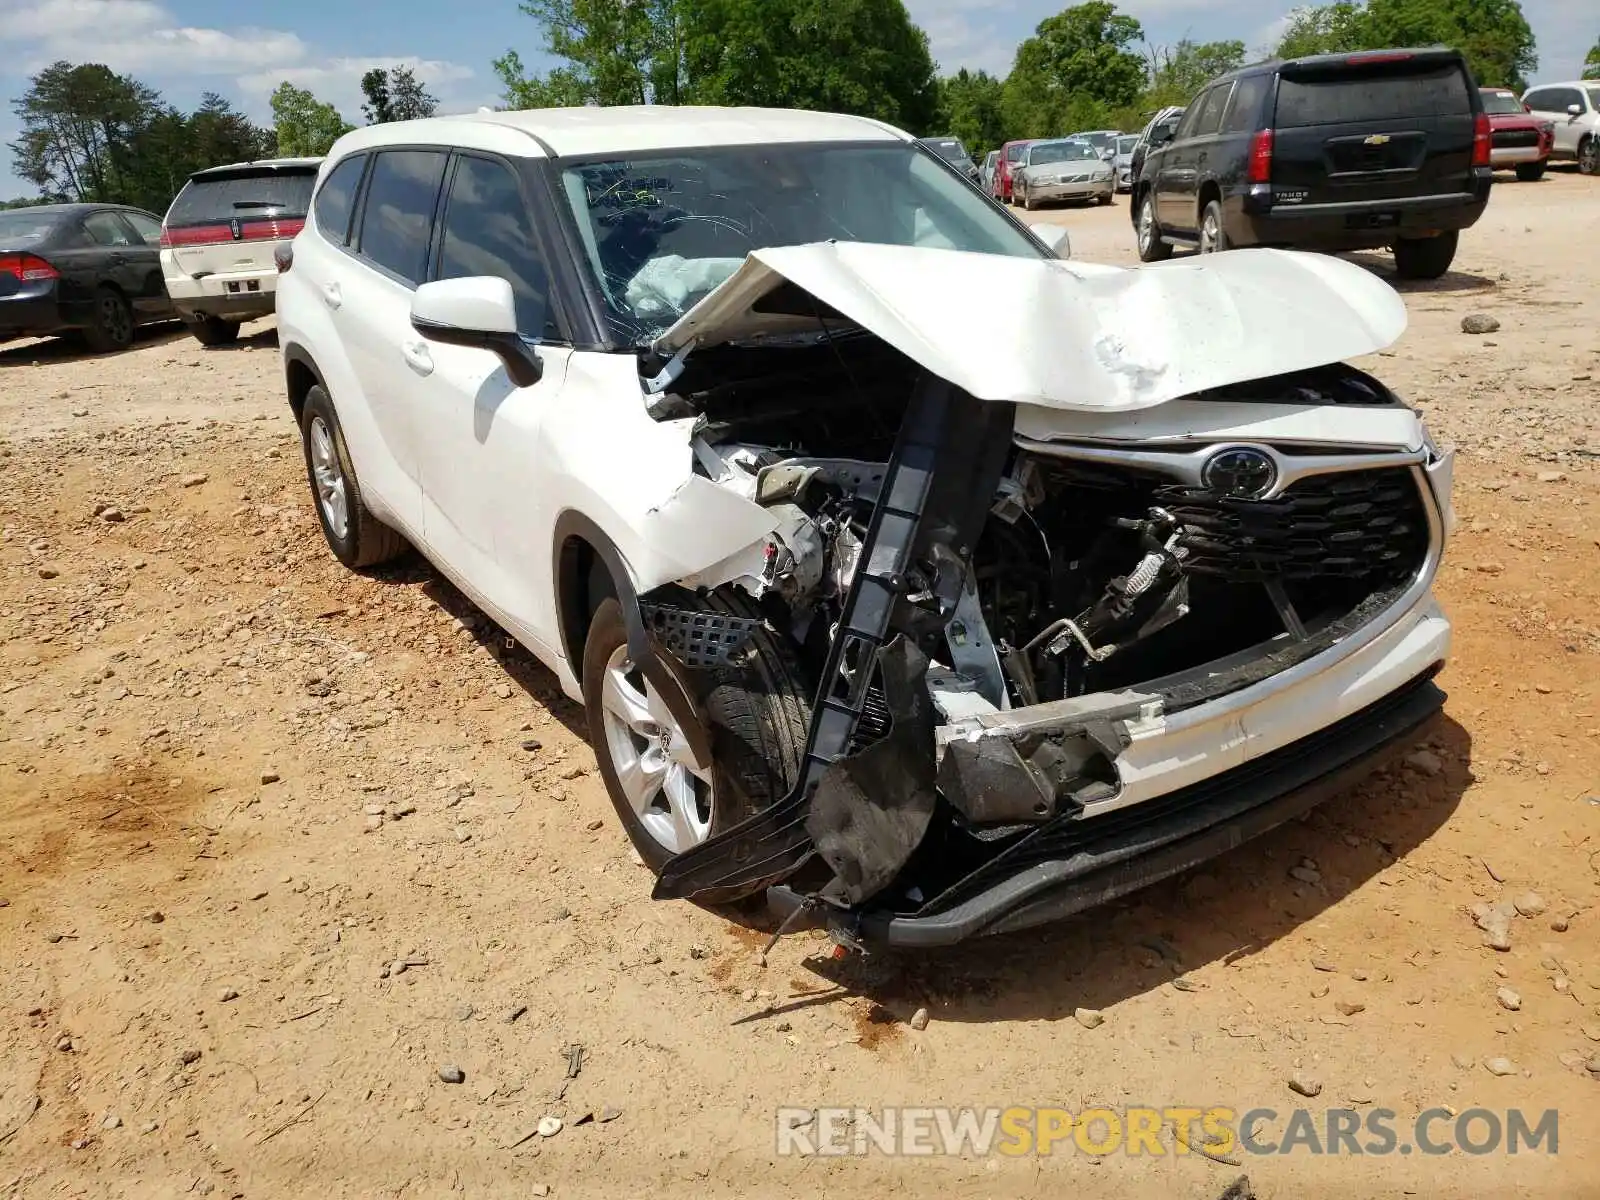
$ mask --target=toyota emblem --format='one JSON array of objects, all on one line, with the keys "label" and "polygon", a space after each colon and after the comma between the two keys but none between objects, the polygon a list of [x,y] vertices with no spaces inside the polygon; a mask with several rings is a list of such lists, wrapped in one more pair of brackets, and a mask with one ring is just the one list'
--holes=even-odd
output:
[{"label": "toyota emblem", "polygon": [[1201,475],[1203,485],[1219,496],[1246,499],[1258,499],[1266,495],[1277,481],[1278,471],[1273,458],[1262,450],[1238,447],[1220,451],[1209,458],[1204,464]]}]

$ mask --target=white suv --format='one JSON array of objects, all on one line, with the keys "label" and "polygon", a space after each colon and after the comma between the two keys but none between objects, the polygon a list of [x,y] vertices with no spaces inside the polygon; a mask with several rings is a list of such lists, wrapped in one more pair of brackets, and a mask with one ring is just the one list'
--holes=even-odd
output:
[{"label": "white suv", "polygon": [[1551,122],[1554,129],[1554,142],[1550,160],[1576,160],[1580,173],[1600,176],[1600,78],[1542,85],[1529,90],[1522,101],[1534,116]]},{"label": "white suv", "polygon": [[905,133],[865,119],[814,113],[650,107],[491,113],[362,128],[336,143],[279,282],[278,320],[289,402],[301,429],[317,515],[332,551],[350,567],[373,567],[412,545],[547,666],[586,709],[601,773],[622,825],[657,875],[657,897],[727,898],[762,890],[790,918],[825,922],[837,937],[924,946],[1039,923],[1169,875],[1302,812],[1436,713],[1450,630],[1430,591],[1449,524],[1451,462],[1400,398],[1343,360],[1391,344],[1406,324],[1399,296],[1366,270],[1329,257],[1256,250],[1129,271],[1067,261]]},{"label": "white suv", "polygon": [[295,236],[303,225],[321,158],[291,158],[256,161],[211,168],[194,174],[175,197],[163,222],[160,257],[168,295],[196,338],[208,347],[235,341],[241,322],[273,314],[277,272],[273,253]]}]

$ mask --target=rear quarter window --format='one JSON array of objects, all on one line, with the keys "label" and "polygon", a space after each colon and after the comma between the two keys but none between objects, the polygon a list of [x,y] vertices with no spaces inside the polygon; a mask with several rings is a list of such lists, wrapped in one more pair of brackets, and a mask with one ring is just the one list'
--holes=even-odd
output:
[{"label": "rear quarter window", "polygon": [[175,199],[166,217],[168,227],[228,220],[238,217],[273,216],[303,218],[308,211],[316,174],[315,167],[302,170],[243,173],[204,177],[190,180]]},{"label": "rear quarter window", "polygon": [[329,240],[340,246],[348,244],[354,199],[366,162],[365,154],[358,154],[344,160],[337,165],[324,181],[314,200],[315,219],[318,230]]},{"label": "rear quarter window", "polygon": [[1285,75],[1279,82],[1275,123],[1279,127],[1297,127],[1412,118],[1431,118],[1465,115],[1473,112],[1468,81],[1463,70],[1453,63],[1427,70],[1377,74],[1366,71],[1338,75],[1297,78]]}]

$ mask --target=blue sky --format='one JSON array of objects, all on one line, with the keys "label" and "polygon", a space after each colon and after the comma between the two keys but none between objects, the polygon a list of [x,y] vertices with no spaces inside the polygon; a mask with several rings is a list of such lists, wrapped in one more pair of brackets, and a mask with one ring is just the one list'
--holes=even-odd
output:
[{"label": "blue sky", "polygon": [[[244,4],[222,0],[0,0],[0,98],[19,96],[33,71],[57,59],[103,62],[159,88],[172,102],[189,108],[205,90],[219,91],[260,121],[268,116],[267,96],[280,80],[289,79],[335,103],[350,121],[360,120],[358,78],[368,67],[409,63],[442,101],[442,111],[467,111],[496,100],[497,88],[489,62],[512,46],[531,64],[541,62],[539,30],[512,0],[277,0]],[[966,65],[1004,73],[1018,43],[1041,20],[1072,0],[907,0],[913,16],[929,33],[935,57],[947,71]],[[1293,0],[1125,0],[1119,7],[1140,19],[1150,42],[1165,45],[1187,36],[1198,40],[1243,39],[1251,50],[1271,45]],[[1593,0],[1522,0],[1538,41],[1542,63],[1535,78],[1575,78],[1587,48],[1600,36],[1600,11]],[[10,175],[10,153],[0,149],[0,195],[27,192],[28,187]],[[0,146],[14,139],[17,127],[8,102],[0,112]]]}]

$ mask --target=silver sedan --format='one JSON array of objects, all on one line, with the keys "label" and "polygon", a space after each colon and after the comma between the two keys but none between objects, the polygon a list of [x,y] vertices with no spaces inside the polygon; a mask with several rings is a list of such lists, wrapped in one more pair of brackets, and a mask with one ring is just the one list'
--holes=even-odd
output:
[{"label": "silver sedan", "polygon": [[1043,204],[1067,201],[1087,201],[1102,204],[1112,204],[1115,187],[1114,170],[1090,143],[1068,139],[1032,143],[1014,170],[1014,193],[1025,209],[1032,210]]}]

